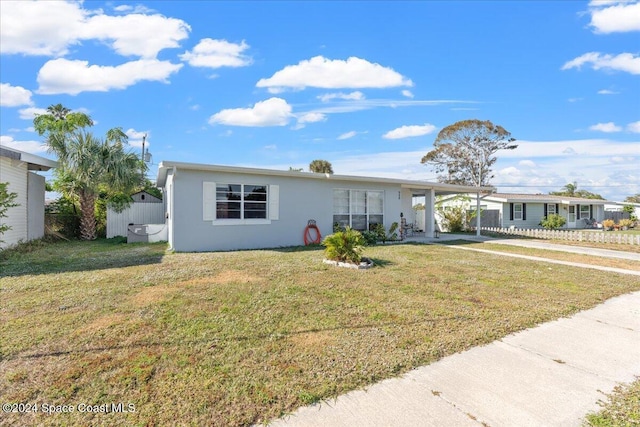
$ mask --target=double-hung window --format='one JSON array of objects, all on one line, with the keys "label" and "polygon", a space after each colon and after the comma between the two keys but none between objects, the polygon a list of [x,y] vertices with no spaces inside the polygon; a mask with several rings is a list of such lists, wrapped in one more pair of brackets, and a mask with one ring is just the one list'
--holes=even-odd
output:
[{"label": "double-hung window", "polygon": [[359,231],[370,230],[375,224],[383,224],[384,212],[384,191],[361,190],[341,189],[334,189],[333,194],[333,222],[343,227],[348,226]]},{"label": "double-hung window", "polygon": [[513,208],[513,216],[514,220],[523,220],[523,204],[521,203],[514,203]]},{"label": "double-hung window", "polygon": [[550,203],[548,204],[547,205],[547,215],[553,215],[557,213],[556,210],[556,204]]},{"label": "double-hung window", "polygon": [[580,205],[580,209],[579,218],[582,219],[589,219],[591,216],[591,206],[589,205]]}]

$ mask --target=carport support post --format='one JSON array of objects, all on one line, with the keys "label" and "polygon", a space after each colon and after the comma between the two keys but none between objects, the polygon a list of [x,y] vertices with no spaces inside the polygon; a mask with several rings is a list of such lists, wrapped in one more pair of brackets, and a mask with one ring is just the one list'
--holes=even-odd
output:
[{"label": "carport support post", "polygon": [[435,191],[432,187],[431,189],[426,190],[425,195],[424,226],[425,236],[430,238],[434,238],[435,224]]},{"label": "carport support post", "polygon": [[476,215],[477,213],[476,221],[477,225],[476,236],[480,237],[481,233],[481,214],[480,210],[481,206],[480,203],[481,199],[480,195],[480,191],[478,191],[477,196],[477,208]]}]

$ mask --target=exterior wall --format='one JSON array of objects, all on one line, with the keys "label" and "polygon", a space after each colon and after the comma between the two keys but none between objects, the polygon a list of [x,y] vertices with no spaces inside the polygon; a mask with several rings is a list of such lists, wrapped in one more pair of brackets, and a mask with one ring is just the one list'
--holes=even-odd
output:
[{"label": "exterior wall", "polygon": [[[2,222],[12,227],[0,237],[4,242],[0,243],[0,248],[5,248],[13,245],[22,240],[27,240],[27,210],[28,206],[27,197],[27,176],[28,172],[27,167],[27,163],[5,157],[0,157],[0,182],[9,182],[7,188],[9,193],[17,193],[17,197],[14,202],[20,205],[7,210],[7,217],[1,219]],[[44,204],[44,198],[41,203]]]},{"label": "exterior wall", "polygon": [[[303,244],[303,233],[309,219],[314,219],[323,237],[333,232],[333,189],[341,189],[384,190],[384,225],[388,228],[392,222],[400,222],[400,213],[403,207],[399,195],[401,191],[399,184],[373,184],[336,180],[317,180],[304,178],[198,171],[178,169],[173,179],[168,178],[166,186],[168,194],[167,201],[169,216],[169,241],[172,248],[177,251],[204,251],[283,247]],[[203,221],[203,182],[210,182],[230,184],[279,185],[279,218],[267,224],[249,224],[231,225],[227,220]],[[409,193],[408,212],[411,210]]]},{"label": "exterior wall", "polygon": [[27,177],[27,240],[38,239],[44,237],[44,215],[45,211],[44,207],[45,193],[45,178],[32,172],[28,172]]},{"label": "exterior wall", "polygon": [[174,198],[174,175],[172,171],[170,171],[167,177],[164,196],[163,198],[165,209],[166,215],[165,213],[167,228],[167,240],[171,248],[174,248],[174,215],[175,215],[173,202]]},{"label": "exterior wall", "polygon": [[510,203],[504,203],[502,207],[502,219],[503,227],[507,228],[513,226],[520,228],[539,228],[541,219],[544,215],[544,203],[526,202],[526,220],[511,220],[510,211]]},{"label": "exterior wall", "polygon": [[111,238],[117,236],[127,236],[128,224],[165,224],[165,213],[163,204],[156,202],[152,203],[148,202],[134,202],[127,208],[119,213],[110,208],[107,209],[107,216],[106,237]]}]

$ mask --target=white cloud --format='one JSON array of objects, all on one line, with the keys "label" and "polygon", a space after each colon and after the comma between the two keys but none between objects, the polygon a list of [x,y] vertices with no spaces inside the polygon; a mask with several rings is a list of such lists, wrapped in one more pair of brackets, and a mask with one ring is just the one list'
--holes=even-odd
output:
[{"label": "white cloud", "polygon": [[629,123],[626,128],[629,131],[635,133],[640,133],[640,121],[636,121],[636,122]]},{"label": "white cloud", "polygon": [[312,123],[326,121],[327,117],[325,114],[316,112],[310,112],[297,116],[297,122],[293,129],[296,130],[304,128],[307,123]]},{"label": "white cloud", "polygon": [[606,89],[602,89],[604,90],[599,90],[597,93],[601,95],[610,95],[619,94],[619,92],[614,91]]},{"label": "white cloud", "polygon": [[604,33],[640,31],[640,3],[613,2],[608,1],[604,2],[591,2],[590,5],[591,20],[590,24],[595,33]]},{"label": "white cloud", "polygon": [[77,35],[85,19],[87,12],[82,9],[80,3],[74,2],[52,2],[10,1],[2,3],[2,14],[0,14],[0,53],[5,54],[18,54],[56,56],[66,54],[69,46],[79,43]]},{"label": "white cloud", "polygon": [[287,125],[292,116],[291,111],[291,107],[284,99],[273,97],[264,101],[258,102],[251,108],[247,108],[225,109],[209,117],[209,124],[221,124],[233,126],[261,127],[268,126],[282,126]]},{"label": "white cloud", "polygon": [[46,114],[47,110],[42,108],[30,107],[22,109],[19,110],[19,118],[24,120],[28,120],[32,121],[35,117],[37,115]]},{"label": "white cloud", "polygon": [[119,16],[102,15],[91,16],[81,28],[77,36],[81,39],[97,39],[108,43],[115,52],[123,56],[138,56],[144,58],[155,58],[160,50],[179,47],[179,42],[187,38],[191,27],[183,21],[173,18],[168,18],[158,14],[154,15],[134,14]]},{"label": "white cloud", "polygon": [[390,131],[383,135],[383,138],[388,139],[399,139],[411,137],[422,136],[434,132],[437,128],[433,125],[427,123],[423,125],[405,125]]},{"label": "white cloud", "polygon": [[604,54],[597,52],[590,52],[582,55],[567,62],[562,66],[561,70],[576,68],[580,69],[584,65],[589,63],[594,70],[611,70],[622,71],[634,74],[640,74],[640,57],[631,53],[622,53],[615,56],[608,54]]},{"label": "white cloud", "polygon": [[32,105],[33,103],[31,99],[32,92],[22,87],[18,86],[13,86],[7,83],[0,83],[0,106],[7,107],[13,107],[25,105]]},{"label": "white cloud", "polygon": [[627,163],[634,160],[634,158],[632,157],[626,157],[618,156],[614,156],[609,159],[611,163],[616,164]]},{"label": "white cloud", "polygon": [[309,87],[329,89],[344,88],[383,88],[403,86],[413,86],[413,82],[390,68],[384,67],[376,63],[372,63],[364,59],[351,57],[346,60],[331,60],[319,55],[308,60],[301,61],[296,65],[290,65],[275,73],[272,77],[265,79],[260,79],[255,86],[267,88],[271,91],[281,91],[287,88],[300,90]]},{"label": "white cloud", "polygon": [[570,98],[569,97],[568,102],[572,103],[579,102],[583,100],[583,98]]},{"label": "white cloud", "polygon": [[640,141],[626,142],[621,142],[608,139],[584,139],[580,140],[544,141],[535,141],[519,140],[515,142],[519,146],[514,150],[504,150],[497,153],[498,158],[507,158],[520,159],[525,158],[530,159],[550,157],[555,157],[567,159],[575,157],[577,160],[589,157],[607,157],[614,153],[621,156],[637,156]]},{"label": "white cloud", "polygon": [[190,28],[183,20],[165,17],[159,14],[151,15],[137,13],[120,16],[105,15],[101,10],[93,11],[82,8],[83,3],[75,1],[53,2],[12,1],[2,3],[2,13],[0,19],[0,51],[4,54],[15,54],[57,56],[65,55],[71,46],[79,44],[82,40],[99,40],[105,43],[118,54],[127,56],[131,55],[147,58],[155,58],[160,50],[179,47],[179,41],[187,38]]},{"label": "white cloud", "polygon": [[599,123],[595,125],[589,126],[589,130],[609,133],[618,132],[619,132],[623,129],[619,126],[615,125],[615,123],[613,122],[608,122],[606,123]]},{"label": "white cloud", "polygon": [[408,98],[414,98],[414,97],[413,93],[409,90],[402,90],[402,95]]},{"label": "white cloud", "polygon": [[352,138],[357,135],[357,132],[355,131],[349,131],[338,136],[337,140],[344,140]]},{"label": "white cloud", "polygon": [[46,62],[38,73],[37,80],[40,86],[37,92],[43,94],[67,94],[74,95],[87,91],[98,91],[102,92],[114,89],[123,89],[140,81],[157,81],[168,83],[168,77],[179,70],[183,65],[155,59],[142,59],[125,63],[117,66],[109,66],[89,65],[88,61],[70,60],[60,58]]},{"label": "white cloud", "polygon": [[330,101],[334,99],[351,100],[361,100],[366,98],[363,93],[359,91],[355,91],[347,94],[341,92],[337,93],[330,93],[321,95],[317,97],[320,101],[325,102]]},{"label": "white cloud", "polygon": [[277,146],[275,144],[271,144],[263,147],[263,149],[271,151],[277,150]]},{"label": "white cloud", "polygon": [[120,5],[115,7],[114,6],[114,10],[118,12],[127,13],[152,13],[155,11],[143,5],[129,6],[131,5]]},{"label": "white cloud", "polygon": [[298,119],[298,123],[311,123],[324,121],[328,120],[325,114],[314,112],[309,112],[311,113],[306,113],[299,117]]},{"label": "white cloud", "polygon": [[518,163],[519,165],[519,166],[531,168],[536,167],[536,163],[530,160],[522,160]]},{"label": "white cloud", "polygon": [[206,38],[201,40],[192,50],[180,55],[180,59],[187,62],[192,66],[199,67],[217,68],[222,67],[240,67],[252,64],[252,58],[242,54],[250,46],[243,41],[239,44],[232,43],[225,40],[218,40]]},{"label": "white cloud", "polygon": [[1,135],[0,138],[0,145],[19,150],[24,152],[33,153],[43,153],[47,151],[47,146],[41,142],[35,141],[16,141],[13,137],[5,135]]}]

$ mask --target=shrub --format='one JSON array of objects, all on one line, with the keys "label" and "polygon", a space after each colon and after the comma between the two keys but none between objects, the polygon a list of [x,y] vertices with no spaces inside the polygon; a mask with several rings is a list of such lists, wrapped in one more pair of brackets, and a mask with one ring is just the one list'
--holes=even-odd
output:
[{"label": "shrub", "polygon": [[615,224],[615,221],[612,219],[606,219],[602,221],[602,225],[605,230],[609,229],[609,230],[613,228]]},{"label": "shrub", "polygon": [[[8,191],[8,183],[0,183],[0,219],[8,216],[7,212],[9,208],[16,207],[20,205],[14,202],[17,197],[17,193],[11,192]],[[10,229],[12,228],[4,223],[0,223],[0,236]]]},{"label": "shrub", "polygon": [[397,228],[398,230],[399,225],[397,222],[393,222],[390,227],[387,236],[388,240],[397,240],[398,236],[396,232]]},{"label": "shrub", "polygon": [[442,222],[447,231],[454,233],[465,231],[468,223],[472,219],[467,209],[463,205],[451,206],[438,210],[442,218]]},{"label": "shrub", "polygon": [[378,240],[378,235],[379,234],[374,231],[364,231],[362,233],[365,243],[366,246],[372,246],[376,244]]},{"label": "shrub", "polygon": [[633,226],[634,222],[633,220],[629,219],[621,219],[619,222],[619,226],[622,227],[626,227],[628,228]]},{"label": "shrub", "polygon": [[540,225],[544,228],[553,230],[564,226],[566,222],[565,218],[560,215],[556,214],[552,214],[542,218]]},{"label": "shrub", "polygon": [[356,264],[360,263],[361,259],[361,254],[364,248],[365,240],[360,232],[349,227],[346,227],[344,231],[334,233],[325,237],[322,243],[325,248],[325,254],[326,258],[331,260]]}]

